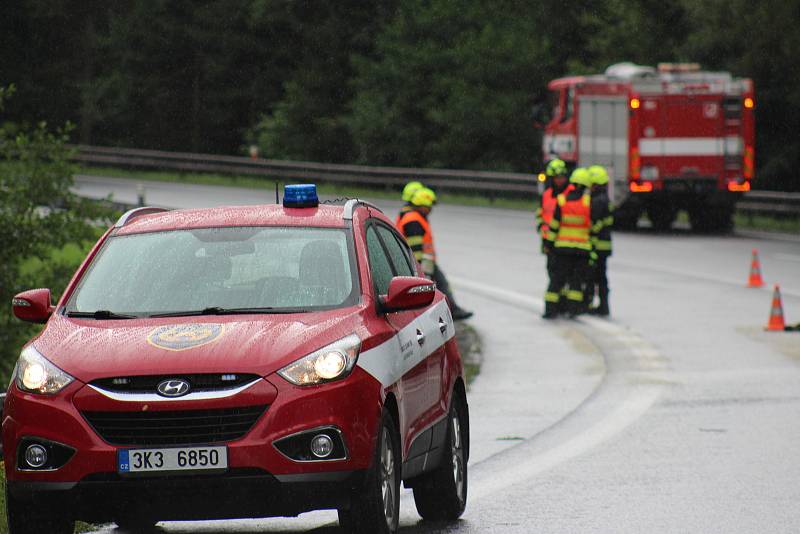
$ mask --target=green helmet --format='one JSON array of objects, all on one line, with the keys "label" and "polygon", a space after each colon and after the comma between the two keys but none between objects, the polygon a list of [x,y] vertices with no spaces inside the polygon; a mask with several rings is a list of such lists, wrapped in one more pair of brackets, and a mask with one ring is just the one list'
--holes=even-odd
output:
[{"label": "green helmet", "polygon": [[578,167],[573,172],[570,177],[570,183],[573,183],[577,185],[581,185],[585,187],[590,187],[592,182],[590,173],[586,168]]},{"label": "green helmet", "polygon": [[545,173],[548,177],[559,176],[565,176],[568,174],[566,164],[563,160],[559,159],[554,159],[547,164]]},{"label": "green helmet", "polygon": [[402,194],[402,200],[406,202],[410,202],[415,192],[423,188],[424,186],[421,182],[417,181],[413,181],[406,184],[403,189]]},{"label": "green helmet", "polygon": [[410,201],[412,205],[420,207],[426,207],[430,208],[435,204],[437,200],[435,192],[428,188],[424,187],[414,192],[414,193]]},{"label": "green helmet", "polygon": [[591,183],[598,185],[605,185],[608,183],[609,179],[608,173],[604,167],[600,165],[593,165],[588,168],[591,178]]}]

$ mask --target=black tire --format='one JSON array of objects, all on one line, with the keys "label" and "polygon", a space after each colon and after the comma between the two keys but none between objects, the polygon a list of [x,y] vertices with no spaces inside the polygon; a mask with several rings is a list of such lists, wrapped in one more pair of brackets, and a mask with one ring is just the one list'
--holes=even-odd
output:
[{"label": "black tire", "polygon": [[463,514],[466,505],[468,484],[467,469],[469,436],[467,435],[469,426],[467,409],[463,400],[458,394],[454,394],[448,418],[447,432],[441,461],[435,470],[425,475],[423,479],[416,482],[413,488],[414,499],[417,510],[421,517],[428,520],[456,520]]},{"label": "black tire", "polygon": [[384,410],[372,465],[368,472],[363,490],[353,496],[350,510],[338,510],[340,526],[347,531],[360,534],[390,534],[396,532],[399,524],[399,507],[401,452],[397,427],[391,414]]},{"label": "black tire", "polygon": [[75,523],[57,503],[49,499],[36,500],[36,502],[29,502],[17,499],[8,490],[7,483],[5,488],[6,500],[6,510],[9,534],[40,534],[44,533],[53,534],[73,534]]},{"label": "black tire", "polygon": [[702,207],[692,209],[689,213],[691,225],[693,231],[701,233],[705,232],[716,233],[725,233],[731,231],[733,227],[733,207],[720,207],[716,208]]},{"label": "black tire", "polygon": [[657,208],[652,208],[648,209],[648,218],[650,219],[653,229],[659,232],[665,232],[670,230],[676,216],[676,211],[668,207],[661,207]]},{"label": "black tire", "polygon": [[147,516],[127,516],[125,517],[120,517],[115,519],[115,522],[119,528],[126,532],[134,533],[143,532],[149,532],[153,530],[158,520],[146,517]]}]

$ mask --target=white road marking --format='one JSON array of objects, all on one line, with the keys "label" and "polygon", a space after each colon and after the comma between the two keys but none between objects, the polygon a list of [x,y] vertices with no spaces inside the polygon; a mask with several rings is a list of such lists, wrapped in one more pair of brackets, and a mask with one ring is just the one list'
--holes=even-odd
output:
[{"label": "white road marking", "polygon": [[[470,499],[480,499],[506,489],[517,483],[527,482],[534,476],[585,453],[622,432],[646,413],[660,397],[667,383],[665,359],[659,351],[645,340],[628,329],[611,321],[590,317],[582,317],[579,323],[596,332],[598,337],[616,342],[621,348],[614,350],[614,356],[604,353],[604,358],[614,357],[619,359],[618,351],[633,360],[633,368],[616,370],[617,365],[611,366],[609,372],[610,376],[599,389],[618,387],[624,396],[612,411],[602,414],[596,422],[585,430],[580,431],[565,441],[559,442],[542,451],[534,451],[528,459],[502,464],[503,474],[496,473],[491,478],[482,478],[480,483],[470,488]],[[460,277],[449,278],[457,287],[528,309],[531,313],[539,313],[543,308],[542,299],[524,296],[508,290]],[[580,408],[555,424],[561,425],[576,414]],[[513,448],[494,455],[514,454]],[[626,379],[633,375],[638,379],[635,384]],[[531,444],[524,442],[520,446]]]}]

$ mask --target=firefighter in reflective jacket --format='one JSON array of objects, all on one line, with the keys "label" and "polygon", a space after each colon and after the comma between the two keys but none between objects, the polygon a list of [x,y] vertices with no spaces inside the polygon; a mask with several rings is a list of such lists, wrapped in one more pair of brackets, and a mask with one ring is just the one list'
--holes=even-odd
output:
[{"label": "firefighter in reflective jacket", "polygon": [[397,227],[408,243],[416,258],[420,263],[426,276],[433,280],[436,284],[437,288],[443,292],[447,298],[453,319],[458,320],[470,318],[474,314],[458,306],[455,301],[447,279],[437,263],[433,239],[428,217],[436,201],[436,195],[432,190],[424,187],[413,193],[410,202],[410,209],[401,215],[397,223]]},{"label": "firefighter in reflective jacket", "polygon": [[557,197],[560,193],[564,192],[572,186],[568,182],[568,174],[566,165],[564,161],[559,159],[555,159],[548,162],[545,172],[549,183],[542,195],[541,204],[536,213],[537,230],[541,237],[541,252],[546,255],[546,267],[549,281],[553,278],[553,271],[555,263],[552,248],[548,240],[548,234],[550,230],[550,224],[556,207]]},{"label": "firefighter in reflective jacket", "polygon": [[582,167],[574,170],[570,178],[573,189],[558,195],[555,209],[551,222],[547,240],[554,256],[553,275],[545,295],[545,311],[542,318],[551,319],[557,317],[562,291],[566,286],[566,309],[569,316],[573,317],[584,311],[584,298],[583,287],[588,280],[590,262],[597,256],[593,251],[592,237],[591,200],[590,188],[591,184],[589,172]]},{"label": "firefighter in reflective jacket", "polygon": [[404,202],[396,219],[395,224],[397,227],[401,218],[404,214],[412,209],[411,199],[415,192],[424,188],[424,185],[418,181],[411,181],[405,185],[402,191],[401,197]]},{"label": "firefighter in reflective jacket", "polygon": [[588,168],[592,184],[591,188],[592,192],[591,208],[593,224],[593,243],[597,258],[593,270],[593,275],[587,287],[587,304],[591,304],[596,291],[599,301],[598,307],[589,307],[589,313],[604,316],[609,316],[609,290],[606,270],[608,257],[612,255],[612,248],[611,231],[614,223],[613,208],[608,196],[607,187],[609,177],[605,168],[599,165],[594,165]]}]

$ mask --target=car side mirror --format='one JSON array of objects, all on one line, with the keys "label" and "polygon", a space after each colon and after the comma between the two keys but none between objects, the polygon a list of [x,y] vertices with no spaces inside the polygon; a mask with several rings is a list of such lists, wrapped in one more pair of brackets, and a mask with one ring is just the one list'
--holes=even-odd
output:
[{"label": "car side mirror", "polygon": [[51,305],[51,292],[49,288],[29,290],[18,294],[12,299],[12,307],[13,313],[18,319],[29,322],[36,323],[45,323],[53,313],[55,307]]},{"label": "car side mirror", "polygon": [[385,311],[393,311],[410,310],[425,307],[432,303],[435,296],[436,287],[434,282],[425,278],[404,276],[393,277],[390,282],[387,295],[381,297],[381,305]]}]

